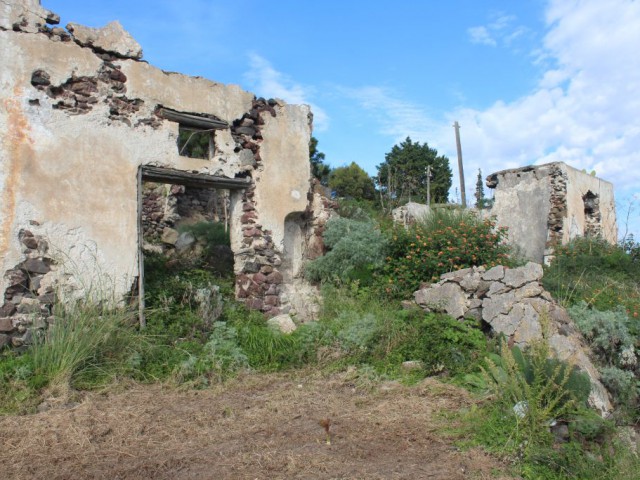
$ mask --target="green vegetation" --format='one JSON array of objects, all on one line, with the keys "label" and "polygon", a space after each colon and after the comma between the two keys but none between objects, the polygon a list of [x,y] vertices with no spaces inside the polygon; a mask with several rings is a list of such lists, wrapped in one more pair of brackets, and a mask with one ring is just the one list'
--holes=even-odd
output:
[{"label": "green vegetation", "polygon": [[337,217],[328,221],[324,237],[325,244],[330,250],[326,255],[307,264],[305,272],[308,279],[315,281],[330,281],[334,280],[343,281],[370,276],[371,272],[382,265],[385,240],[381,232],[374,222],[367,220],[363,221]]},{"label": "green vegetation", "polygon": [[612,245],[599,238],[577,238],[567,245],[556,248],[556,257],[545,273],[543,280],[546,287],[569,308],[569,313],[594,353],[596,362],[602,376],[602,381],[612,394],[616,408],[614,419],[620,423],[636,423],[640,418],[640,371],[636,352],[640,345],[640,322],[638,315],[640,308],[640,260],[637,254],[639,248],[632,238],[619,245]]},{"label": "green vegetation", "polygon": [[375,197],[375,189],[373,181],[365,171],[354,162],[348,166],[335,168],[330,174],[328,185],[337,197],[365,200],[373,200]]},{"label": "green vegetation", "polygon": [[389,206],[398,206],[412,200],[418,202],[425,203],[427,198],[427,168],[430,167],[431,173],[430,185],[432,202],[447,202],[452,182],[452,176],[448,158],[439,154],[435,149],[429,147],[427,143],[413,142],[408,136],[404,141],[392,148],[390,152],[385,155],[385,161],[377,166],[378,172],[378,187]]},{"label": "green vegetation", "polygon": [[386,254],[386,261],[383,273],[387,284],[386,291],[393,296],[408,297],[416,290],[422,282],[431,282],[437,280],[441,274],[460,269],[479,265],[494,266],[499,264],[510,266],[515,264],[510,255],[510,248],[506,242],[507,236],[506,229],[501,228],[495,229],[495,224],[489,220],[481,220],[468,210],[444,209],[435,209],[427,218],[407,229],[397,226],[390,231],[390,238]]},{"label": "green vegetation", "polygon": [[602,311],[616,309],[621,304],[632,318],[637,319],[640,314],[640,258],[636,255],[637,247],[631,240],[621,245],[613,245],[599,238],[588,237],[575,239],[567,245],[555,247],[555,258],[545,273],[543,280],[545,288],[568,307],[584,300],[589,305]]},{"label": "green vegetation", "polygon": [[330,166],[325,163],[325,154],[317,150],[318,141],[315,137],[311,137],[309,147],[309,155],[312,173],[313,176],[319,180],[322,185],[328,185],[329,176],[331,172]]},{"label": "green vegetation", "polygon": [[44,337],[35,339],[31,349],[18,357],[12,352],[6,352],[0,362],[0,412],[28,411],[36,405],[40,391],[46,396],[68,397],[72,389],[84,389],[102,386],[121,376],[130,374],[135,367],[139,349],[145,342],[145,337],[136,334],[132,325],[133,315],[124,309],[111,309],[94,304],[88,305],[77,303],[56,309],[54,325],[50,325]]}]

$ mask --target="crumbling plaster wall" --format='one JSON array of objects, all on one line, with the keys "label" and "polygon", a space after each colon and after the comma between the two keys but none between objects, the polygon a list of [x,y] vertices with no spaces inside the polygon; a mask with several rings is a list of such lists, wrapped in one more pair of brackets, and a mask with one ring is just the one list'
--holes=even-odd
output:
[{"label": "crumbling plaster wall", "polygon": [[[612,243],[617,242],[617,228],[613,187],[611,183],[571,167],[561,162],[501,171],[488,176],[486,185],[494,190],[494,206],[484,214],[495,217],[498,225],[507,227],[510,241],[518,247],[525,258],[540,263],[548,261],[553,254],[553,247],[558,244],[565,244],[570,240],[579,236],[598,235]],[[598,211],[597,216],[586,214],[585,197],[595,195]]]},{"label": "crumbling plaster wall", "polygon": [[615,207],[614,188],[611,183],[595,176],[590,175],[564,164],[567,180],[567,192],[566,196],[567,208],[567,216],[564,223],[562,242],[565,243],[577,236],[583,236],[588,233],[588,217],[585,213],[585,196],[589,192],[597,196],[599,215],[599,227],[596,233],[612,244],[617,242],[618,233]]},{"label": "crumbling plaster wall", "polygon": [[[308,146],[311,130],[310,108],[259,99],[239,87],[162,71],[140,60],[143,50],[116,22],[100,30],[70,24],[67,30],[46,25],[59,20],[33,0],[4,0],[0,5],[0,133],[0,259],[3,272],[8,272],[30,255],[43,254],[24,247],[18,232],[27,231],[39,238],[46,238],[58,272],[73,275],[78,295],[87,293],[83,286],[108,283],[117,296],[127,293],[138,274],[138,233],[137,176],[140,165],[153,165],[182,171],[234,178],[242,174],[250,179],[248,191],[232,194],[232,244],[243,253],[236,260],[236,273],[244,273],[246,261],[257,254],[245,241],[244,224],[258,225],[259,234],[251,237],[269,243],[276,258],[284,243],[284,219],[289,213],[306,211],[310,177]],[[177,149],[178,124],[158,117],[158,107],[209,116],[227,122],[230,128],[215,131],[215,155],[210,161],[179,156]],[[5,275],[0,281],[0,291],[4,292],[12,281]],[[273,271],[279,262],[267,261]],[[251,210],[250,218],[241,218]]]}]

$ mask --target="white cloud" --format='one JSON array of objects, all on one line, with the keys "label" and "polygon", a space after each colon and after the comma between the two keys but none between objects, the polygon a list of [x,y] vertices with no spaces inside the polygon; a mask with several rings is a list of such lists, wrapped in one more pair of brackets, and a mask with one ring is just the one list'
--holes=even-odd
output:
[{"label": "white cloud", "polygon": [[478,26],[474,27],[470,27],[467,31],[468,34],[472,43],[482,44],[492,46],[497,46],[497,42],[491,35],[488,30],[486,26]]},{"label": "white cloud", "polygon": [[[629,0],[549,0],[546,16],[548,30],[544,38],[541,56],[548,67],[537,87],[529,94],[511,103],[497,102],[486,110],[459,109],[449,114],[449,121],[457,119],[462,126],[462,141],[467,171],[482,167],[484,173],[529,164],[563,161],[579,169],[595,170],[597,175],[613,182],[619,195],[623,196],[640,189],[640,56],[637,49],[640,44],[640,2]],[[436,137],[441,145],[451,137],[449,126],[442,125]]]},{"label": "white cloud", "polygon": [[329,118],[324,110],[309,100],[309,98],[313,93],[312,89],[295,82],[289,77],[276,69],[264,58],[259,55],[253,53],[249,55],[250,69],[245,75],[247,81],[259,96],[270,98],[279,98],[293,104],[306,104],[310,105],[314,116],[314,127],[319,131],[323,131],[328,128]]},{"label": "white cloud", "polygon": [[526,27],[519,25],[514,25],[517,19],[515,16],[506,14],[502,12],[498,12],[490,15],[491,20],[487,25],[470,27],[466,30],[469,38],[472,43],[490,46],[497,47],[499,43],[509,46],[519,38],[525,35],[529,31]]},{"label": "white cloud", "polygon": [[408,136],[415,140],[423,141],[428,133],[436,124],[427,114],[424,108],[399,98],[398,94],[389,88],[376,86],[366,86],[358,88],[339,88],[342,94],[357,101],[363,108],[369,112],[380,126],[379,133],[393,137],[396,142],[404,140]]}]

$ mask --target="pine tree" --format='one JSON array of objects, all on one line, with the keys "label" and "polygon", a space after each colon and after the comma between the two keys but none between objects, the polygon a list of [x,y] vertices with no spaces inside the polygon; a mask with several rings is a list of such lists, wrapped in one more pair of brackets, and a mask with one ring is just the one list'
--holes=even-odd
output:
[{"label": "pine tree", "polygon": [[476,200],[475,207],[478,209],[483,209],[487,207],[487,200],[484,193],[484,185],[482,176],[481,169],[479,169],[477,178],[475,196]]}]

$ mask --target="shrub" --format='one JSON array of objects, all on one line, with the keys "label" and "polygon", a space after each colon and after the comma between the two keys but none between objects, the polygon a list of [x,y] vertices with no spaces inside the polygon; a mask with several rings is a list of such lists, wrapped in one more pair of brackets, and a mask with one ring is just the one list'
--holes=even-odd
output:
[{"label": "shrub", "polygon": [[[640,286],[638,282],[640,275],[640,262],[637,255],[638,247],[634,242],[627,242],[620,245],[613,245],[600,238],[587,237],[573,239],[568,245],[555,247],[555,255],[543,278],[544,287],[555,295],[566,307],[582,301],[600,310],[616,309],[618,305],[623,305],[631,317],[636,318],[640,315]],[[636,320],[634,329],[637,334],[638,328]]]},{"label": "shrub", "polygon": [[225,322],[215,322],[209,338],[199,356],[191,355],[181,364],[176,373],[177,381],[193,381],[197,384],[206,385],[210,384],[211,380],[220,381],[232,375],[239,370],[249,367],[248,358],[238,344],[236,329]]},{"label": "shrub", "polygon": [[612,311],[600,311],[594,308],[589,308],[588,304],[583,301],[569,308],[568,312],[598,358],[601,364],[609,366],[618,365],[621,352],[626,348],[633,347],[635,341],[629,332],[629,319],[623,307],[619,307]]},{"label": "shrub", "polygon": [[385,240],[375,223],[342,218],[333,218],[327,222],[324,238],[325,244],[329,250],[327,254],[308,263],[305,268],[305,275],[309,280],[318,282],[337,281],[346,281],[356,278],[367,279],[371,270],[381,265],[384,259],[383,250]]},{"label": "shrub", "polygon": [[617,409],[616,414],[618,420],[635,422],[638,418],[638,410],[640,381],[638,377],[638,361],[635,351],[635,344],[637,340],[630,332],[630,320],[622,305],[612,311],[600,311],[594,308],[589,308],[585,302],[581,302],[567,310],[595,354],[602,377],[602,381],[613,396]]},{"label": "shrub", "polygon": [[509,255],[510,249],[507,244],[507,233],[505,228],[494,229],[495,224],[489,220],[482,220],[469,211],[460,210],[436,209],[421,223],[416,224],[408,230],[398,226],[392,229],[386,253],[386,263],[384,269],[384,282],[387,293],[396,296],[408,296],[418,289],[421,283],[435,281],[444,273],[472,266],[483,265],[494,266],[498,264],[507,265],[514,265]]},{"label": "shrub", "polygon": [[616,367],[606,367],[601,370],[601,379],[603,383],[612,394],[619,404],[626,405],[634,405],[638,398],[638,391],[640,384],[632,371],[626,371]]}]

